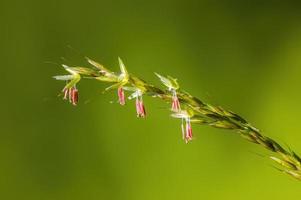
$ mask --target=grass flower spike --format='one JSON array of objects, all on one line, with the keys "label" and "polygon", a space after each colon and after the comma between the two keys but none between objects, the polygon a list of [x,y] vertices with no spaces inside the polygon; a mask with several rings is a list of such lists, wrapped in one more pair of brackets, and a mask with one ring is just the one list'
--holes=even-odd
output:
[{"label": "grass flower spike", "polygon": [[224,109],[219,106],[214,106],[204,102],[201,100],[180,89],[177,79],[170,76],[165,76],[155,73],[166,89],[164,90],[149,83],[128,72],[122,60],[118,57],[120,72],[116,73],[106,68],[97,62],[87,57],[87,62],[93,67],[71,67],[62,65],[69,74],[67,75],[53,76],[57,80],[62,80],[67,82],[62,91],[65,99],[70,101],[73,105],[77,105],[78,101],[78,94],[77,85],[83,75],[84,78],[94,79],[102,82],[111,83],[112,85],[106,88],[105,91],[116,89],[117,91],[119,104],[125,105],[126,101],[125,91],[131,93],[128,97],[129,100],[135,100],[135,105],[138,118],[142,118],[146,117],[145,107],[143,101],[143,96],[148,96],[160,99],[165,102],[171,104],[171,117],[181,120],[182,138],[187,143],[193,139],[192,124],[207,125],[215,128],[232,130],[245,139],[268,150],[270,154],[269,158],[277,165],[277,169],[283,173],[291,176],[301,181],[301,159],[294,151],[283,147],[274,140],[262,134],[257,128],[253,126],[246,120],[234,112]]},{"label": "grass flower spike", "polygon": [[65,100],[69,99],[69,102],[73,104],[73,105],[77,105],[78,101],[78,91],[76,87],[76,84],[80,81],[81,77],[78,72],[74,69],[65,65],[62,65],[66,71],[70,73],[70,75],[62,75],[52,77],[55,78],[57,80],[61,80],[66,81],[66,85],[63,89],[62,91],[64,95],[63,99]]},{"label": "grass flower spike", "polygon": [[120,58],[118,58],[119,60],[119,64],[121,73],[118,78],[119,82],[118,89],[118,96],[120,105],[125,105],[125,94],[123,88],[123,86],[127,84],[129,79],[129,76],[125,66]]},{"label": "grass flower spike", "polygon": [[193,137],[192,132],[191,122],[192,114],[191,110],[183,110],[176,112],[171,115],[172,117],[181,119],[181,124],[182,136],[183,140],[187,143],[192,140]]},{"label": "grass flower spike", "polygon": [[177,83],[177,79],[175,79],[169,76],[165,77],[157,73],[155,73],[156,75],[160,80],[168,89],[172,94],[172,98],[171,99],[172,103],[171,108],[172,111],[177,112],[181,110],[180,103],[180,102],[177,96],[177,91],[179,88],[179,84]]}]

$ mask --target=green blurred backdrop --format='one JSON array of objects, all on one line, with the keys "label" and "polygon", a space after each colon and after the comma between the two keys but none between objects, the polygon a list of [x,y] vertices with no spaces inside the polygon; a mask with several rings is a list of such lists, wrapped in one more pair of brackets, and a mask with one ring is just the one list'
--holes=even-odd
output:
[{"label": "green blurred backdrop", "polygon": [[187,146],[181,139],[180,122],[170,118],[165,105],[155,99],[146,98],[147,120],[136,119],[133,102],[128,103],[125,108],[109,101],[116,101],[116,93],[101,94],[106,85],[92,80],[82,81],[79,86],[80,94],[80,106],[74,107],[57,96],[64,83],[51,79],[53,75],[62,74],[63,70],[57,65],[46,63],[48,61],[60,63],[62,55],[79,63],[84,60],[75,53],[69,57],[68,45],[118,71],[117,56],[121,56],[131,72],[155,84],[160,84],[152,72],[168,74],[178,78],[182,87],[192,94],[212,103],[232,110],[242,115],[269,136],[301,152],[300,116],[301,56],[301,1],[225,1],[175,0],[171,1],[103,0],[70,1],[66,0],[40,1],[2,1],[0,2],[1,82],[0,177],[0,199],[60,200],[71,199],[120,199],[124,200],[197,199],[286,199],[299,197],[301,193],[301,183],[278,172],[266,158],[267,152],[259,147],[245,141],[232,132],[199,126],[193,126],[196,139]]}]

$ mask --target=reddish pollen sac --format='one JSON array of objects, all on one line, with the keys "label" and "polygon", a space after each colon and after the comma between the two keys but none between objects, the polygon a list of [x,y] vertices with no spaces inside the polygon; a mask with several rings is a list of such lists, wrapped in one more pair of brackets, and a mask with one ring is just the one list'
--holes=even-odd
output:
[{"label": "reddish pollen sac", "polygon": [[69,88],[69,95],[68,93],[69,98],[69,102],[72,103],[72,88]]},{"label": "reddish pollen sac", "polygon": [[145,108],[143,102],[143,100],[138,98],[136,100],[136,107],[137,117],[142,117],[142,118],[146,117],[146,113]]},{"label": "reddish pollen sac", "polygon": [[76,88],[72,88],[72,95],[71,99],[72,103],[74,106],[77,105],[78,101],[78,90]]},{"label": "reddish pollen sac", "polygon": [[185,140],[186,134],[185,135],[185,130],[183,120],[182,118],[181,131],[182,129],[182,139]]},{"label": "reddish pollen sac", "polygon": [[74,105],[74,106],[77,105],[78,101],[78,91],[74,85],[73,87],[69,88],[64,88],[63,91],[64,95],[63,99],[66,100],[70,100],[68,101]]},{"label": "reddish pollen sac", "polygon": [[125,105],[125,96],[124,91],[122,87],[118,88],[118,96],[120,105]]},{"label": "reddish pollen sac", "polygon": [[[182,126],[181,124],[182,131],[183,141],[184,139],[186,143],[187,143],[193,139],[192,129],[189,117],[188,119],[185,119],[185,122],[186,124],[184,124],[184,119],[182,119]],[[186,125],[186,127],[184,126]]]},{"label": "reddish pollen sac", "polygon": [[191,141],[193,136],[192,135],[192,130],[190,122],[188,123],[186,123],[186,129],[185,140],[187,144],[189,140],[190,141]]},{"label": "reddish pollen sac", "polygon": [[144,105],[142,100],[140,100],[140,106],[141,116],[144,117],[146,116],[146,113]]},{"label": "reddish pollen sac", "polygon": [[172,111],[177,112],[181,110],[180,105],[180,103],[176,95],[175,94],[172,98],[172,109],[171,107]]},{"label": "reddish pollen sac", "polygon": [[65,88],[63,89],[64,97],[64,98],[62,99],[67,100],[68,96],[69,89]]},{"label": "reddish pollen sac", "polygon": [[139,117],[140,113],[140,103],[138,97],[136,100],[136,109],[137,117]]}]

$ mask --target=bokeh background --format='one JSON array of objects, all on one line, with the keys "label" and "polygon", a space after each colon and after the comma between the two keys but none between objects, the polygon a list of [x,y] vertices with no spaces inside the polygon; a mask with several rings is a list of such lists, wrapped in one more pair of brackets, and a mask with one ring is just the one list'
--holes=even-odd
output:
[{"label": "bokeh background", "polygon": [[[278,172],[266,157],[268,152],[258,146],[247,142],[231,132],[202,126],[193,126],[195,140],[187,145],[181,140],[180,121],[168,117],[167,105],[155,99],[145,98],[148,115],[146,120],[136,119],[134,103],[130,101],[125,108],[116,104],[116,93],[101,94],[106,85],[100,82],[85,80],[80,83],[80,104],[75,108],[57,96],[65,83],[51,79],[53,75],[65,73],[60,66],[47,62],[62,63],[61,57],[65,57],[67,63],[84,64],[82,53],[118,71],[117,57],[121,55],[130,72],[155,84],[160,84],[152,72],[172,75],[178,78],[182,88],[206,101],[232,110],[242,115],[267,135],[301,153],[300,103],[301,69],[301,1],[247,1],[155,0],[149,1],[127,0],[100,0],[72,1],[64,0],[42,1],[30,1],[1,0],[0,5],[1,108],[0,147],[0,199],[56,200],[75,199],[95,200],[104,199],[140,200],[181,199],[269,199],[280,200],[301,197],[301,183]],[[68,49],[69,44],[76,50]]]}]

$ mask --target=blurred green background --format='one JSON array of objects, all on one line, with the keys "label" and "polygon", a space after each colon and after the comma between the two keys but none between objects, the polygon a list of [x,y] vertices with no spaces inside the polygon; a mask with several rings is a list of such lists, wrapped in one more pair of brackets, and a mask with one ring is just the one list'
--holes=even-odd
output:
[{"label": "blurred green background", "polygon": [[299,197],[301,193],[301,183],[275,170],[271,161],[259,155],[268,156],[267,152],[259,146],[248,143],[232,132],[201,126],[193,126],[195,140],[188,145],[181,140],[180,121],[170,118],[165,104],[155,99],[145,98],[148,115],[146,120],[136,119],[133,101],[129,102],[125,108],[109,101],[116,101],[116,92],[103,95],[101,91],[108,85],[96,81],[84,80],[79,84],[80,96],[79,106],[74,107],[57,97],[64,84],[50,77],[64,73],[61,67],[46,61],[61,63],[60,56],[68,57],[68,61],[81,63],[83,58],[65,47],[69,45],[117,71],[117,57],[121,56],[130,71],[150,82],[160,85],[153,72],[171,75],[178,78],[182,88],[206,101],[232,110],[242,115],[267,135],[301,153],[300,115],[301,57],[301,1],[223,1],[179,0],[167,1],[157,0],[147,1],[129,0],[125,1],[103,0],[70,1],[66,0],[40,1],[0,1],[1,80],[0,177],[0,199],[62,200],[69,199],[120,199],[124,200],[197,199],[286,199]]}]

